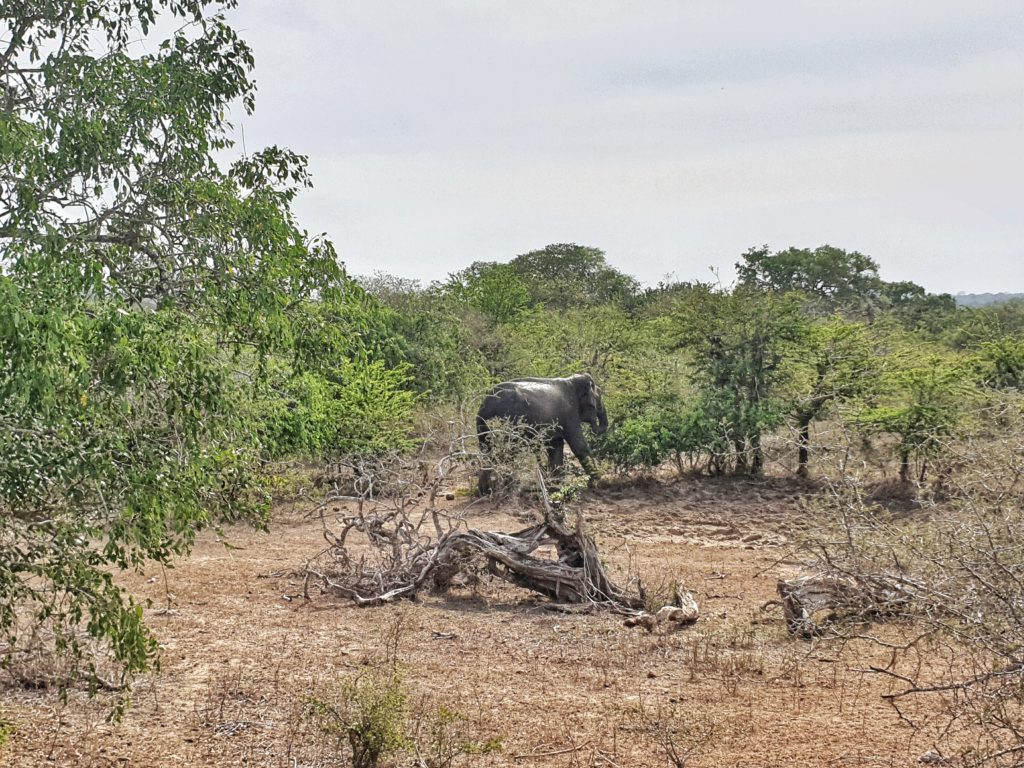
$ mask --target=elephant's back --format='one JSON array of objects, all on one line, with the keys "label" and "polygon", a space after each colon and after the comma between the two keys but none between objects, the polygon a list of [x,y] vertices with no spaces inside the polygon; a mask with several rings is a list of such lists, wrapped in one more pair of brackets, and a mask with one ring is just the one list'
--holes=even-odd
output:
[{"label": "elephant's back", "polygon": [[486,419],[498,416],[504,416],[509,414],[509,410],[522,400],[513,382],[504,382],[494,386],[485,396],[478,412],[478,417]]},{"label": "elephant's back", "polygon": [[478,419],[509,418],[536,424],[561,422],[565,405],[563,393],[553,381],[525,379],[505,382],[495,385],[484,399],[478,412]]}]

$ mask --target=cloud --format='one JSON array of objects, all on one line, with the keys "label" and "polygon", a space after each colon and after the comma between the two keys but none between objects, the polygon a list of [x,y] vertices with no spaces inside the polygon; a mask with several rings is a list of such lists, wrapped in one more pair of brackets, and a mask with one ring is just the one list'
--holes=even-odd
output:
[{"label": "cloud", "polygon": [[575,241],[604,248],[613,263],[649,282],[672,270],[682,278],[705,276],[709,262],[728,269],[744,248],[758,244],[812,246],[825,242],[871,253],[894,279],[914,279],[935,290],[984,290],[998,274],[998,286],[1024,288],[1024,225],[1013,202],[1024,197],[1024,50],[1019,46],[1024,19],[1013,3],[680,3],[668,0],[481,3],[469,2],[286,3],[249,0],[231,16],[255,50],[260,91],[256,116],[238,119],[250,148],[276,142],[310,155],[317,187],[300,198],[298,209],[309,229],[329,232],[356,272],[381,269],[422,278],[441,277],[479,258],[504,259],[550,242]]}]

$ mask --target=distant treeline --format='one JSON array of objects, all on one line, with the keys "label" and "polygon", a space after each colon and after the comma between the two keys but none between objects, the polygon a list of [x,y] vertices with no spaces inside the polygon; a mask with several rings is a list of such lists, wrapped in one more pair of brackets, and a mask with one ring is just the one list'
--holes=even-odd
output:
[{"label": "distant treeline", "polygon": [[1011,301],[1024,299],[1024,293],[1011,293],[1002,292],[998,293],[958,293],[954,297],[958,305],[968,307],[978,307]]}]

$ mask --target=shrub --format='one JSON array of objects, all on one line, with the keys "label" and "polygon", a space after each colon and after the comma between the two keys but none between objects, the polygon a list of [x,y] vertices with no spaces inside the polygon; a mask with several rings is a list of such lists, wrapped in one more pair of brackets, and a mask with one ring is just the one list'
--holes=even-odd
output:
[{"label": "shrub", "polygon": [[334,742],[334,753],[340,756],[347,749],[353,768],[377,768],[382,758],[403,750],[409,743],[406,733],[407,711],[407,698],[400,675],[396,669],[390,668],[387,674],[368,673],[346,683],[334,701],[318,697],[310,697],[306,703],[306,714],[320,732]]},{"label": "shrub", "polygon": [[664,407],[651,409],[640,415],[628,418],[618,425],[597,443],[596,450],[599,456],[611,462],[617,472],[627,472],[639,468],[650,470],[669,459],[673,460],[678,471],[682,471],[685,458],[695,467],[704,459],[709,469],[717,468],[724,452],[728,450],[728,442],[716,433],[715,426],[702,409],[679,410]]},{"label": "shrub", "polygon": [[387,368],[382,361],[343,360],[338,368],[327,375],[311,372],[289,376],[282,372],[276,376],[257,409],[265,450],[269,457],[275,459],[296,456],[320,458],[375,455],[404,450],[411,446],[412,413],[416,398],[408,389],[409,379],[406,367]]}]

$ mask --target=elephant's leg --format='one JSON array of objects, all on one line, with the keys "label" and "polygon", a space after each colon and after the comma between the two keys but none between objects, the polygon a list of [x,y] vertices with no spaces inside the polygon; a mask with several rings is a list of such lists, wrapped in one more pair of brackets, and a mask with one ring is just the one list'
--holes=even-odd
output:
[{"label": "elephant's leg", "polygon": [[482,466],[478,475],[478,491],[479,495],[489,495],[492,491],[492,470],[488,465],[490,462],[491,437],[485,421],[479,415],[477,419],[478,433],[478,441],[481,451]]},{"label": "elephant's leg", "polygon": [[547,449],[549,469],[556,475],[561,473],[564,462],[564,439],[559,436],[548,441]]},{"label": "elephant's leg", "polygon": [[574,431],[567,431],[565,437],[573,453],[589,476],[592,484],[599,475],[596,465],[590,456],[590,451],[582,432],[582,428]]}]

